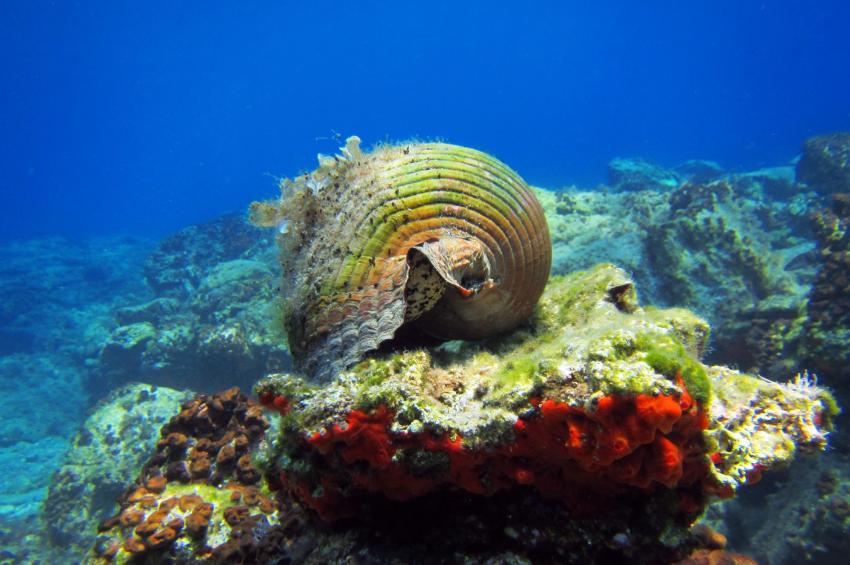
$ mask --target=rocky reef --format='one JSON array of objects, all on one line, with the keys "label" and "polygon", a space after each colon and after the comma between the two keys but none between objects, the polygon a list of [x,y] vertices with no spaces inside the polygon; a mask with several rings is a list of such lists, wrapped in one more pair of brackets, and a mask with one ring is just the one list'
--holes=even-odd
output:
[{"label": "rocky reef", "polygon": [[61,238],[48,238],[0,244],[0,353],[0,412],[0,469],[3,475],[0,489],[0,560],[32,561],[28,550],[45,546],[40,516],[48,485],[93,401],[106,393],[98,384],[91,371],[103,341],[109,332],[112,311],[137,299],[144,291],[138,279],[144,257],[153,246],[150,241],[126,237],[107,237],[80,241]]},{"label": "rocky reef", "polygon": [[550,192],[539,193],[548,214],[554,245],[554,273],[565,273],[577,268],[589,268],[601,259],[617,263],[632,273],[650,304],[687,306],[706,318],[713,328],[711,359],[760,372],[774,378],[784,378],[803,367],[792,340],[798,336],[807,296],[818,265],[808,213],[817,206],[817,196],[803,191],[788,200],[772,197],[777,185],[792,187],[786,176],[773,169],[766,172],[732,175],[706,182],[686,181],[676,188],[660,191],[652,188],[624,193],[568,190],[555,195]]},{"label": "rocky reef", "polygon": [[642,159],[615,158],[608,164],[608,183],[612,190],[620,192],[651,190],[665,191],[674,189],[683,181],[682,177],[676,172],[659,166]]},{"label": "rocky reef", "polygon": [[806,320],[801,351],[810,367],[827,375],[832,384],[845,383],[850,375],[848,368],[850,364],[850,269],[850,192],[834,194],[824,208],[812,214],[819,246],[821,263],[809,294],[806,311]]},{"label": "rocky reef", "polygon": [[268,236],[253,227],[240,215],[229,215],[208,223],[187,228],[163,240],[145,262],[144,277],[152,296],[143,302],[118,309],[114,312],[116,324],[103,344],[97,368],[102,381],[113,384],[137,380],[172,387],[185,387],[209,392],[232,385],[249,387],[261,376],[271,371],[287,369],[290,363],[284,340],[270,323],[276,278],[275,255]]},{"label": "rocky reef", "polygon": [[[361,562],[410,561],[443,545],[475,563],[559,560],[669,562],[690,555],[691,562],[745,562],[743,557],[720,553],[723,535],[688,524],[707,507],[707,523],[728,537],[729,548],[770,563],[844,563],[849,475],[846,423],[812,381],[830,387],[841,405],[848,401],[847,229],[846,133],[809,139],[798,164],[736,174],[699,160],[668,169],[634,158],[612,163],[611,187],[535,191],[550,227],[555,275],[535,316],[508,337],[437,345],[403,341],[373,353],[324,390],[294,376],[276,312],[278,261],[269,235],[235,214],[182,230],[157,245],[123,238],[85,242],[42,240],[0,247],[3,327],[0,375],[4,383],[1,463],[6,476],[0,509],[0,539],[8,562],[66,562],[77,558],[97,534],[90,525],[105,516],[125,479],[144,469],[120,505],[143,513],[139,524],[106,523],[91,559],[121,561],[273,559],[320,563],[357,556]],[[260,409],[239,394],[200,397],[189,406],[192,422],[205,410],[228,415],[196,423],[171,423],[159,438],[156,432],[182,395],[163,386],[211,391],[237,385],[244,389],[271,372],[258,388],[270,429],[250,432],[243,415]],[[202,537],[184,525],[196,508],[186,496],[198,496],[211,512]],[[153,446],[173,432],[186,436],[185,451]],[[831,422],[830,452],[816,459],[797,456],[819,449]],[[259,482],[245,482],[236,465],[246,455]],[[159,386],[133,385],[90,408],[91,402],[137,379]],[[233,464],[217,462],[228,441],[239,456]],[[719,366],[730,365],[783,382],[776,384]],[[128,422],[143,422],[134,436],[113,432]],[[689,308],[661,310],[638,305],[635,287],[644,303]],[[567,491],[553,477],[575,481],[582,488]],[[608,382],[620,369],[635,381]],[[594,268],[602,260],[626,269]],[[63,411],[35,410],[62,402]],[[109,459],[100,469],[86,463]]]},{"label": "rocky reef", "polygon": [[[94,553],[101,561],[122,561],[136,554],[167,556],[182,562],[238,554],[242,559],[263,556],[312,562],[358,554],[367,562],[410,559],[427,544],[433,561],[502,562],[525,559],[602,561],[617,558],[639,563],[671,562],[686,557],[703,542],[688,529],[712,496],[728,497],[766,470],[784,465],[797,453],[822,450],[835,408],[830,396],[802,378],[785,386],[722,368],[700,364],[710,332],[705,321],[682,309],[660,310],[640,307],[631,278],[617,268],[606,265],[550,281],[533,320],[510,336],[479,342],[461,342],[370,357],[322,388],[287,374],[272,375],[256,386],[257,395],[279,420],[258,444],[267,420],[235,391],[192,401],[163,429],[158,447],[136,484],[125,493],[120,514],[105,523]],[[249,486],[257,507],[240,501]]]},{"label": "rocky reef", "polygon": [[804,141],[802,155],[797,165],[796,174],[798,180],[812,188],[826,194],[847,192],[850,187],[850,132],[838,132],[831,134],[814,137]]}]

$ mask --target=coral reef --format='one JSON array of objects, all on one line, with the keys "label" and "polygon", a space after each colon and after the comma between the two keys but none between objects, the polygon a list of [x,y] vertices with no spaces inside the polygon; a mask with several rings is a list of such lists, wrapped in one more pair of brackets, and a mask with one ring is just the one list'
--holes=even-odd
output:
[{"label": "coral reef", "polygon": [[150,432],[165,425],[182,403],[192,397],[187,393],[149,385],[131,384],[114,391],[96,407],[72,442],[52,480],[44,503],[42,519],[55,553],[64,552],[64,561],[70,562],[81,558],[92,545],[96,525],[112,513],[115,501],[125,488],[127,477],[135,475],[155,445],[156,437]]},{"label": "coral reef", "polygon": [[161,430],[154,454],[145,464],[136,482],[121,495],[119,514],[102,522],[91,556],[92,562],[161,562],[172,558],[182,562],[206,559],[216,562],[258,562],[255,555],[244,555],[254,538],[261,536],[270,526],[279,523],[277,506],[253,465],[249,454],[263,435],[268,424],[259,407],[234,388],[211,396],[201,395],[183,405],[181,411]]},{"label": "coral reef", "polygon": [[826,194],[850,191],[850,132],[839,132],[808,139],[804,142],[802,156],[798,163],[796,172],[797,180],[811,188]]},{"label": "coral reef", "polygon": [[295,179],[282,181],[280,201],[255,202],[250,209],[255,224],[278,229],[284,280],[283,316],[297,369],[315,380],[327,381],[381,345],[405,332],[428,335],[438,339],[478,339],[512,330],[530,316],[548,278],[551,261],[551,244],[544,214],[532,191],[516,173],[493,157],[473,149],[440,143],[406,143],[380,146],[368,153],[361,151],[358,137],[349,137],[340,157],[319,156],[320,168]]},{"label": "coral reef", "polygon": [[276,276],[270,239],[237,215],[229,215],[203,225],[190,227],[165,239],[145,262],[145,279],[154,298],[138,304],[117,309],[114,316],[118,324],[104,342],[97,367],[102,382],[115,384],[138,380],[171,387],[189,387],[195,390],[210,391],[234,384],[249,387],[261,376],[269,371],[284,370],[290,366],[288,354],[280,336],[268,323],[272,306]]},{"label": "coral reef", "polygon": [[[834,407],[829,395],[802,378],[796,384],[779,385],[720,367],[706,367],[699,363],[708,339],[708,324],[686,311],[643,309],[637,303],[632,281],[619,269],[603,265],[593,270],[550,281],[537,314],[529,326],[507,338],[481,343],[459,343],[368,359],[321,389],[290,375],[272,375],[255,387],[262,402],[282,414],[282,425],[258,457],[267,474],[278,478],[297,498],[327,520],[359,515],[378,492],[384,500],[406,501],[448,491],[492,495],[517,489],[560,501],[576,517],[627,506],[653,518],[654,533],[643,530],[649,556],[662,536],[687,538],[687,523],[702,511],[709,493],[729,497],[742,485],[757,479],[763,470],[787,464],[798,451],[822,450]],[[612,525],[627,529],[638,525],[608,519],[599,531],[566,518],[564,528],[582,528],[584,538],[604,538]],[[559,551],[578,551],[563,545]]]}]

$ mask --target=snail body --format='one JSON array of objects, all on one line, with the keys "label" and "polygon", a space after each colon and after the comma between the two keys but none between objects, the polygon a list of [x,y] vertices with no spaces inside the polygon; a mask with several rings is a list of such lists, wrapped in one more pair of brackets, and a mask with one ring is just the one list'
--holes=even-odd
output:
[{"label": "snail body", "polygon": [[370,153],[361,152],[358,138],[351,137],[339,157],[320,157],[316,171],[282,182],[280,201],[253,203],[250,215],[255,224],[278,228],[284,279],[284,321],[295,366],[315,380],[327,381],[396,334],[403,325],[439,339],[480,339],[513,329],[530,316],[548,278],[551,261],[551,244],[544,213],[533,193],[517,174],[490,155],[472,149],[441,143],[419,143],[380,147]]}]

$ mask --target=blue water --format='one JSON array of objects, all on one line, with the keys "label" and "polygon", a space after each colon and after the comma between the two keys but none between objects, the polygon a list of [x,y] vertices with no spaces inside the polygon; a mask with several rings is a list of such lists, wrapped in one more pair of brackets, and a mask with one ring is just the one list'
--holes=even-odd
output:
[{"label": "blue water", "polygon": [[184,2],[50,2],[36,0],[4,3],[0,29],[0,131],[3,138],[0,154],[0,240],[55,234],[74,237],[118,233],[157,237],[275,193],[274,175],[289,175],[313,166],[316,152],[334,152],[333,132],[361,135],[365,143],[414,137],[438,138],[491,151],[536,184],[555,187],[576,183],[587,188],[605,180],[606,164],[611,157],[638,155],[669,166],[690,158],[712,159],[733,170],[780,164],[793,159],[804,137],[850,127],[850,77],[846,37],[850,11],[847,1],[577,2]]}]

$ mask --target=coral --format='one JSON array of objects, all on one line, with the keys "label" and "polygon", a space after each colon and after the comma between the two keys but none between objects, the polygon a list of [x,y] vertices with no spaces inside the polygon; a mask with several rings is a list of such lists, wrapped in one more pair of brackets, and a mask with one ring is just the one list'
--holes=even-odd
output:
[{"label": "coral", "polygon": [[536,493],[564,504],[576,519],[619,507],[625,499],[653,520],[656,536],[688,537],[686,526],[703,509],[711,494],[729,496],[763,470],[787,464],[798,450],[822,450],[834,408],[827,394],[804,380],[792,385],[775,384],[720,367],[706,367],[699,362],[708,341],[708,324],[686,311],[645,309],[638,304],[632,281],[621,271],[606,264],[590,271],[551,280],[531,325],[510,336],[481,343],[461,343],[367,359],[320,389],[292,375],[272,375],[255,387],[262,403],[281,413],[281,425],[256,458],[271,480],[282,482],[298,499],[328,520],[362,513],[375,498],[410,502],[452,492],[492,496],[513,492]]},{"label": "coral", "polygon": [[234,388],[212,396],[202,395],[184,404],[179,414],[162,428],[155,453],[144,466],[135,484],[126,489],[119,502],[120,512],[102,523],[91,556],[94,563],[126,562],[143,558],[154,560],[173,559],[186,561],[198,558],[225,561],[241,556],[247,560],[245,543],[278,522],[277,506],[250,460],[249,454],[263,435],[268,424],[260,408]]},{"label": "coral", "polygon": [[826,194],[850,191],[850,133],[844,132],[830,134],[819,136],[808,139],[804,142],[802,156],[798,163],[796,172],[798,181]]},{"label": "coral", "polygon": [[530,316],[548,278],[551,261],[551,244],[544,214],[532,191],[516,173],[490,155],[469,148],[439,143],[408,143],[381,146],[366,154],[359,149],[360,138],[349,137],[340,157],[319,157],[320,167],[305,175],[281,183],[281,200],[252,204],[252,219],[259,225],[278,229],[283,273],[284,315],[289,345],[298,370],[318,381],[326,381],[400,333],[423,334],[439,339],[479,339],[512,330]]}]

